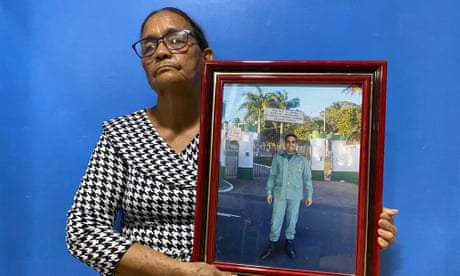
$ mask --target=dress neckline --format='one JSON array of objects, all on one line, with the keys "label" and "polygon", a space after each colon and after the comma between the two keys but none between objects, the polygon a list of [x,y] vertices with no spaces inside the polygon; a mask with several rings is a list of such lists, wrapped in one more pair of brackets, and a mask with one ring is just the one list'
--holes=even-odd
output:
[{"label": "dress neckline", "polygon": [[164,139],[160,134],[155,126],[151,121],[148,116],[147,112],[147,108],[143,109],[142,110],[142,116],[145,123],[145,124],[149,126],[149,128],[152,132],[151,134],[158,138],[161,142],[163,146],[169,150],[170,152],[175,154],[181,157],[188,152],[190,147],[196,144],[198,144],[199,137],[199,133],[196,134],[194,138],[190,141],[180,153],[177,153]]}]

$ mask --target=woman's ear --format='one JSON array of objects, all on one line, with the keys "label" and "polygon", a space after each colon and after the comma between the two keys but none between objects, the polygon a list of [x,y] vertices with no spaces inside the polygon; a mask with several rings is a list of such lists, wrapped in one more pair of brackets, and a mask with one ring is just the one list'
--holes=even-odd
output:
[{"label": "woman's ear", "polygon": [[204,60],[213,60],[214,54],[213,55],[213,50],[210,48],[206,48],[203,50],[203,54]]}]

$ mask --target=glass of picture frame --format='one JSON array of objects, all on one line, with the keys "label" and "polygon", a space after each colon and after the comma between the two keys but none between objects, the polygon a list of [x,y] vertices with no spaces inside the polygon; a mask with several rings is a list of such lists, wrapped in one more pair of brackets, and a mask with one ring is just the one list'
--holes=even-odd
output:
[{"label": "glass of picture frame", "polygon": [[[379,250],[377,243],[377,221],[382,205],[384,139],[387,61],[205,61],[202,84],[202,96],[196,214],[193,261],[203,261],[239,275],[379,275]],[[285,134],[296,134],[298,143],[297,153],[305,156],[310,167],[313,186],[313,204],[308,208],[299,202],[300,207],[294,242],[297,257],[290,259],[283,251],[284,233],[282,228],[279,245],[270,257],[264,260],[259,257],[269,241],[272,207],[266,200],[265,186],[270,173],[273,156],[283,149]]]}]

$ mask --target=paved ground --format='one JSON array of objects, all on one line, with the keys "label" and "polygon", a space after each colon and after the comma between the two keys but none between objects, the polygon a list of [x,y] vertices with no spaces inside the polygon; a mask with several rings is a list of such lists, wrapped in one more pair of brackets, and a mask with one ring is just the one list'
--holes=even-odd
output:
[{"label": "paved ground", "polygon": [[[278,246],[278,250],[267,260],[261,260],[259,256],[268,243],[271,208],[265,201],[265,194],[264,190],[266,179],[242,180],[229,180],[233,189],[224,189],[219,193],[218,204],[218,212],[216,232],[216,260],[225,262],[243,264],[309,270],[346,273],[354,273],[356,225],[357,186],[350,183],[314,181],[313,205],[309,207],[301,206],[295,243],[298,258],[291,260],[285,254],[283,248],[284,242]],[[280,237],[284,237],[284,230]]]}]

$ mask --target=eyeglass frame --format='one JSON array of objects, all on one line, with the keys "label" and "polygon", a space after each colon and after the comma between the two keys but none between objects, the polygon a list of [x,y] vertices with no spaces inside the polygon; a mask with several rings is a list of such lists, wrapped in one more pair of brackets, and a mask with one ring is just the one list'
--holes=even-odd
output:
[{"label": "eyeglass frame", "polygon": [[[179,29],[181,30],[173,29],[175,30],[171,30],[162,36],[158,38],[152,37],[147,37],[139,40],[132,44],[131,46],[135,53],[140,59],[145,58],[153,56],[157,50],[160,42],[161,40],[168,50],[173,51],[182,49],[186,47],[188,42],[189,36],[193,37],[197,42],[199,47],[201,48],[201,45],[199,37],[195,35],[193,31],[185,29]],[[174,33],[178,33],[180,32],[184,32],[187,34],[187,38],[185,43],[183,47],[172,49],[169,47],[168,43],[165,43],[164,38]],[[136,46],[137,45],[144,41],[149,41],[153,42],[153,40],[156,44],[155,50],[153,51],[151,55],[144,56],[137,51]]]}]

